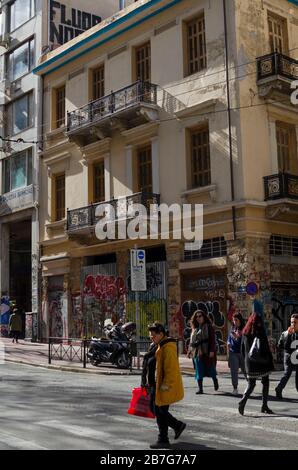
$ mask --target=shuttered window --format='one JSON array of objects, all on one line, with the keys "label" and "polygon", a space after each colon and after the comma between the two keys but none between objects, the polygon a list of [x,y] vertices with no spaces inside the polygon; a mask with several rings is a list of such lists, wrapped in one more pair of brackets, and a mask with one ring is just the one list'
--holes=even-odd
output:
[{"label": "shuttered window", "polygon": [[105,200],[105,190],[104,169],[104,161],[102,161],[94,164],[93,169],[93,193],[94,201],[92,202],[101,202]]},{"label": "shuttered window", "polygon": [[149,81],[150,83],[151,77],[151,49],[150,42],[136,48],[136,79],[138,80],[145,81]]},{"label": "shuttered window", "polygon": [[288,41],[287,26],[286,19],[274,15],[269,13],[268,18],[269,37],[270,49],[271,52],[277,52],[285,54],[289,53],[288,52]]},{"label": "shuttered window", "polygon": [[56,94],[56,126],[57,128],[62,127],[65,125],[65,85],[61,87],[60,87],[55,90]]},{"label": "shuttered window", "polygon": [[92,100],[96,100],[104,96],[105,92],[104,75],[104,65],[92,70]]},{"label": "shuttered window", "polygon": [[187,74],[190,75],[198,72],[206,68],[207,64],[206,46],[205,27],[205,20],[203,15],[199,17],[186,23],[187,35]]},{"label": "shuttered window", "polygon": [[191,151],[191,165],[192,187],[202,187],[207,186],[211,184],[210,152],[209,137],[209,127],[207,126],[197,130],[191,131],[190,135]]},{"label": "shuttered window", "polygon": [[55,220],[57,221],[61,220],[65,218],[65,174],[55,176],[54,182],[55,186]]},{"label": "shuttered window", "polygon": [[151,150],[151,146],[146,146],[138,150],[138,190],[147,193],[152,193],[152,163]]}]

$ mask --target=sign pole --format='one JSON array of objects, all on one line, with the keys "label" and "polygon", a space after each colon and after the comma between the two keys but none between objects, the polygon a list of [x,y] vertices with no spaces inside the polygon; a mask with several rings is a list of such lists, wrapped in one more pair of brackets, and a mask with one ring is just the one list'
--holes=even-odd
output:
[{"label": "sign pole", "polygon": [[[135,293],[136,307],[136,332],[137,352],[137,367],[139,370],[140,366],[140,328],[139,309],[139,292],[137,289]],[[134,247],[135,250],[137,250],[137,244],[135,244]]]}]

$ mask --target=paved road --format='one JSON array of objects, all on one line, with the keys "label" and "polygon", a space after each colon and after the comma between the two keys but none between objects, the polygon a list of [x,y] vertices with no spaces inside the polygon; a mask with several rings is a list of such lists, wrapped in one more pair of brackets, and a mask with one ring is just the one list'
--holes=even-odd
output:
[{"label": "paved road", "polygon": [[[120,377],[96,376],[77,373],[53,371],[24,365],[7,363],[0,366],[0,449],[83,449],[103,450],[124,449],[148,450],[148,444],[156,440],[156,426],[154,421],[130,416],[126,413],[132,387],[139,385],[139,377],[124,376]],[[231,389],[229,377],[223,373],[220,377],[220,390],[216,393],[207,378],[204,395],[199,396],[195,395],[195,381],[190,377],[184,377],[185,400],[173,408],[174,414],[187,422],[187,429],[178,441],[174,441],[173,449],[197,450],[212,449],[296,449],[298,432],[298,396],[292,379],[284,401],[277,401],[272,397],[270,405],[276,413],[273,417],[260,414],[260,383],[253,398],[249,402],[246,409],[246,416],[242,417],[238,414],[237,407],[238,400],[229,393]],[[280,374],[275,372],[272,377],[272,391]],[[239,387],[242,391],[246,383],[242,380]]]}]

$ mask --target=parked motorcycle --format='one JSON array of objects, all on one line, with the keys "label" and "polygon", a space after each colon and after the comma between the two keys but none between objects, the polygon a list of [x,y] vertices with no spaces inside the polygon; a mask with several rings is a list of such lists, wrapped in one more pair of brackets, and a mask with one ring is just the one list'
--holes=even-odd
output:
[{"label": "parked motorcycle", "polygon": [[132,357],[130,348],[130,344],[133,340],[136,329],[136,324],[132,322],[128,322],[123,325],[119,324],[109,327],[105,327],[106,338],[99,338],[92,337],[87,356],[92,365],[97,366],[102,363],[110,363],[115,365],[119,368],[126,369],[131,366]]}]

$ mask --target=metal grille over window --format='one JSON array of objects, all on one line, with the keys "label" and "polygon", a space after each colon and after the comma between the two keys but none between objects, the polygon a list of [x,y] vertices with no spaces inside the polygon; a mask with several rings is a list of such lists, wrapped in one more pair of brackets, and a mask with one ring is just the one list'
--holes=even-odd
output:
[{"label": "metal grille over window", "polygon": [[222,257],[227,255],[227,245],[224,237],[219,237],[215,238],[209,239],[204,240],[202,248],[199,250],[184,250],[184,261],[191,261],[207,259]]},{"label": "metal grille over window", "polygon": [[277,256],[290,256],[288,257],[294,256],[298,257],[298,238],[289,237],[285,237],[274,235],[272,235],[270,241],[270,255]]}]

